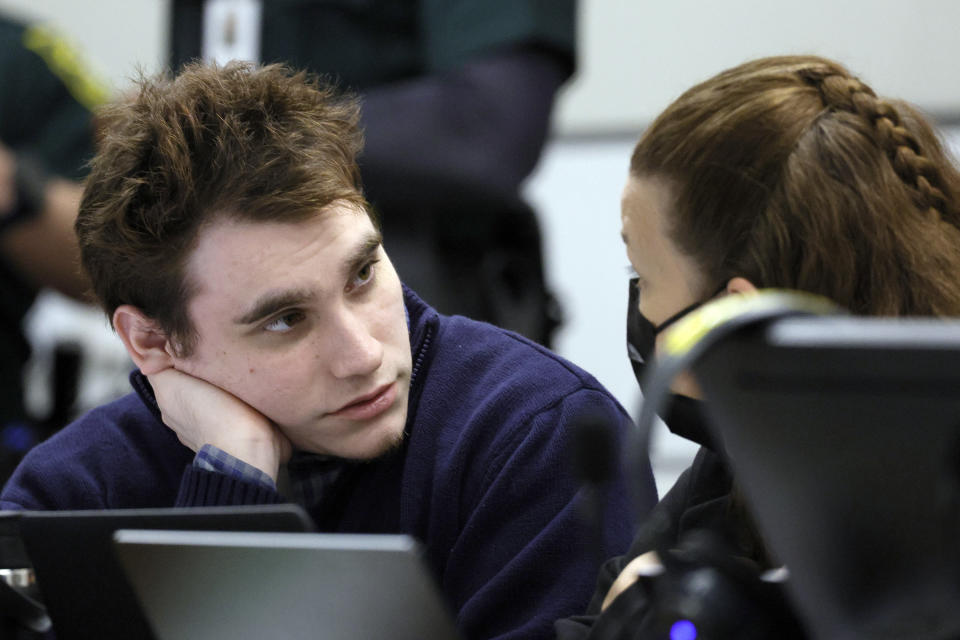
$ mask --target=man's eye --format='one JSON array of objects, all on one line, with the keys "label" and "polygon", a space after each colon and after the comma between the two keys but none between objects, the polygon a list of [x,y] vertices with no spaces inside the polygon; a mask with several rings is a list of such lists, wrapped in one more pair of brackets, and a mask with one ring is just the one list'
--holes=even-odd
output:
[{"label": "man's eye", "polygon": [[350,289],[352,289],[363,286],[373,279],[375,272],[375,266],[378,260],[373,260],[363,266],[355,275],[350,284]]},{"label": "man's eye", "polygon": [[304,318],[304,314],[299,311],[292,311],[276,318],[264,326],[264,329],[269,332],[280,333],[284,333],[291,330],[297,324],[301,322]]}]

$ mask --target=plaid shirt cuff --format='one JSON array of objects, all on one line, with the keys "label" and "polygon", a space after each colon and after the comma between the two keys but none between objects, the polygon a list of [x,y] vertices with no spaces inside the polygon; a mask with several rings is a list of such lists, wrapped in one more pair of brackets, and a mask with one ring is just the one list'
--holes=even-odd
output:
[{"label": "plaid shirt cuff", "polygon": [[198,450],[192,465],[207,471],[221,473],[236,479],[255,483],[270,489],[276,490],[276,483],[267,473],[235,457],[211,444],[205,444]]}]

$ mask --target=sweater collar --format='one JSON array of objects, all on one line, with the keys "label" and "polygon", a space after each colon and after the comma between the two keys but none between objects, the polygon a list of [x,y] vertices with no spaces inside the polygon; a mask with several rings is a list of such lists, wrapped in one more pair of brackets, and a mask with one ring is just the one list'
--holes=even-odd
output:
[{"label": "sweater collar", "polygon": [[408,407],[407,423],[408,435],[410,426],[414,424],[418,402],[434,351],[432,347],[439,325],[439,313],[427,304],[409,288],[404,285],[403,290],[404,301],[408,316],[408,328],[410,337],[412,365]]},{"label": "sweater collar", "polygon": [[146,376],[138,369],[134,369],[129,375],[129,381],[132,387],[144,404],[159,422],[162,422],[162,415],[156,399],[155,394]]}]

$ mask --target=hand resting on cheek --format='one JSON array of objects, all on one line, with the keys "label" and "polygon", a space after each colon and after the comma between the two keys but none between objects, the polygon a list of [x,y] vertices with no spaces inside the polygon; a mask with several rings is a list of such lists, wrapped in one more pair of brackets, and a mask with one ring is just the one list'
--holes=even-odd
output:
[{"label": "hand resting on cheek", "polygon": [[239,459],[260,469],[276,480],[280,464],[289,460],[293,446],[283,433],[266,417],[241,400],[220,388],[203,380],[174,369],[169,368],[148,376],[159,406],[164,423],[175,432],[180,442],[194,451],[198,451],[204,444],[211,444]]}]

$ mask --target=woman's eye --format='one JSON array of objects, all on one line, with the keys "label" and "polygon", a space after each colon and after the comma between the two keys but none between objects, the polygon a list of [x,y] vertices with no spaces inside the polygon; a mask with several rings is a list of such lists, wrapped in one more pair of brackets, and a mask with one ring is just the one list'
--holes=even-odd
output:
[{"label": "woman's eye", "polygon": [[299,311],[292,311],[276,318],[264,326],[264,329],[269,332],[280,333],[284,333],[291,330],[293,327],[304,319],[304,314]]}]

